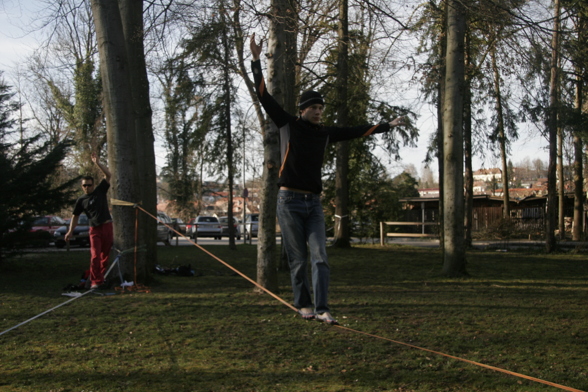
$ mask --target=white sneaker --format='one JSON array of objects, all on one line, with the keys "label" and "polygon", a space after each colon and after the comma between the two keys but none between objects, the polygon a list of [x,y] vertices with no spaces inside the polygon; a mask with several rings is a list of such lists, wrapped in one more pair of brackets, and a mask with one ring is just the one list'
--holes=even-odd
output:
[{"label": "white sneaker", "polygon": [[315,318],[315,314],[313,309],[311,308],[302,308],[298,311],[299,313],[303,319],[310,320]]},{"label": "white sneaker", "polygon": [[331,325],[338,325],[338,324],[337,320],[333,318],[331,314],[328,312],[324,312],[324,313],[316,315],[316,319],[319,321],[321,321]]}]

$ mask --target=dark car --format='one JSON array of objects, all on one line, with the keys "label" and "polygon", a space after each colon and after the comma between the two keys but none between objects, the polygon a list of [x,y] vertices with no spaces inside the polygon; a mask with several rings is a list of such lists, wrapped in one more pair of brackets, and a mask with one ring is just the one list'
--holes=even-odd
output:
[{"label": "dark car", "polygon": [[[228,217],[224,216],[226,217],[220,217],[219,220],[222,226],[222,235],[223,237],[227,237],[229,236],[229,232]],[[241,236],[239,224],[239,220],[233,216],[233,220],[235,229],[235,236],[237,240],[241,240]]]},{"label": "dark car", "polygon": [[[88,218],[85,214],[81,214],[78,220],[78,224],[74,230],[72,237],[70,239],[70,245],[89,246],[90,242],[89,237],[89,230],[90,228]],[[67,244],[64,238],[69,229],[69,225],[65,225],[55,230],[54,235],[54,243],[57,248],[62,248]]]}]

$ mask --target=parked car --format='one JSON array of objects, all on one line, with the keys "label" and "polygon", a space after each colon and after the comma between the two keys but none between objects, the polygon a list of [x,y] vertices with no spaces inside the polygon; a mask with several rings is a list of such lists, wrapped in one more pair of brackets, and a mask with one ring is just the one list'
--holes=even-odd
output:
[{"label": "parked car", "polygon": [[31,232],[44,231],[49,232],[52,236],[56,230],[67,224],[63,219],[57,216],[42,216],[40,217],[35,217],[33,221],[32,226],[30,230]]},{"label": "parked car", "polygon": [[222,226],[219,221],[217,217],[211,216],[199,216],[195,218],[192,227],[192,231],[189,233],[191,238],[204,237],[212,237],[220,240],[222,237]]},{"label": "parked car", "polygon": [[[90,227],[88,218],[85,214],[81,214],[78,219],[78,224],[75,228],[72,237],[70,237],[70,245],[88,246],[90,245],[89,232]],[[62,248],[67,244],[64,238],[69,229],[69,224],[68,224],[57,229],[54,233],[54,243],[57,248]]]},{"label": "parked car", "polygon": [[[228,237],[229,235],[229,218],[225,216],[226,217],[220,217],[219,220],[222,226],[222,236],[224,237]],[[233,220],[235,229],[235,236],[237,240],[241,240],[241,234],[239,224],[239,220],[233,216]]]},{"label": "parked car", "polygon": [[2,246],[8,248],[18,248],[33,247],[37,248],[50,246],[54,241],[54,231],[65,224],[62,219],[56,216],[39,216],[18,222],[16,227],[10,229],[2,235]]},{"label": "parked car", "polygon": [[186,224],[186,234],[187,236],[191,236],[192,230],[193,232],[193,227],[195,223],[196,218],[191,218]]},{"label": "parked car", "polygon": [[157,226],[157,242],[164,242],[165,245],[171,245],[171,240],[173,237],[173,232],[166,226],[172,226],[173,224],[171,219],[166,213],[161,211],[157,211],[157,216],[159,220]]},{"label": "parked car", "polygon": [[[186,233],[187,225],[179,218],[171,218],[172,222],[172,227],[178,232],[183,235],[187,234]],[[172,236],[175,237],[179,236],[174,232],[172,232]]]},{"label": "parked car", "polygon": [[259,214],[255,213],[257,214],[250,214],[246,215],[246,220],[244,226],[244,234],[246,239],[251,239],[251,237],[257,237],[258,235]]}]

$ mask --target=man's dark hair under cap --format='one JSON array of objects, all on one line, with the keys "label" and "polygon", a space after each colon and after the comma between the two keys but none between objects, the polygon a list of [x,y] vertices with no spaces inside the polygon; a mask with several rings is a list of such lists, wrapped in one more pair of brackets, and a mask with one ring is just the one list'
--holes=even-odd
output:
[{"label": "man's dark hair under cap", "polygon": [[312,90],[308,90],[308,91],[303,92],[301,96],[300,97],[299,110],[303,110],[310,106],[315,104],[319,104],[324,105],[324,101],[323,98],[320,93],[317,92]]}]

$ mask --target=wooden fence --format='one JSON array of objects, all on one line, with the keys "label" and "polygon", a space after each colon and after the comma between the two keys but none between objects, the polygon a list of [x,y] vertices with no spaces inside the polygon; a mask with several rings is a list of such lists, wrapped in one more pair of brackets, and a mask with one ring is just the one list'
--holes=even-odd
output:
[{"label": "wooden fence", "polygon": [[[405,216],[406,221],[384,222],[380,222],[380,242],[383,246],[387,237],[426,238],[434,238],[438,237],[439,230],[438,226],[439,214],[437,209],[431,208],[426,209],[423,201],[420,209],[407,210]],[[544,211],[542,206],[522,206],[511,209],[511,218],[514,223],[514,227],[519,230],[531,230],[542,231],[544,224]],[[477,232],[487,230],[502,220],[503,214],[501,205],[494,206],[480,206],[474,207],[473,212],[472,231]]]}]

